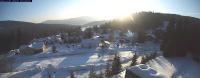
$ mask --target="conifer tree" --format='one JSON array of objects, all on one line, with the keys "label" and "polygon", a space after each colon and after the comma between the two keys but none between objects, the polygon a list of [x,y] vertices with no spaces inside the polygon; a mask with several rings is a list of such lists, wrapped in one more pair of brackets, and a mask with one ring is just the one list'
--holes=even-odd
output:
[{"label": "conifer tree", "polygon": [[122,68],[120,60],[120,56],[117,54],[116,53],[112,64],[111,70],[111,74],[114,75],[119,74],[121,72]]},{"label": "conifer tree", "polygon": [[92,70],[90,70],[89,77],[90,78],[96,78],[97,77],[96,73],[92,67]]},{"label": "conifer tree", "polygon": [[146,56],[142,56],[141,63],[141,64],[145,64],[146,62]]},{"label": "conifer tree", "polygon": [[135,53],[132,59],[131,67],[132,66],[133,66],[137,64],[137,57],[136,53]]}]

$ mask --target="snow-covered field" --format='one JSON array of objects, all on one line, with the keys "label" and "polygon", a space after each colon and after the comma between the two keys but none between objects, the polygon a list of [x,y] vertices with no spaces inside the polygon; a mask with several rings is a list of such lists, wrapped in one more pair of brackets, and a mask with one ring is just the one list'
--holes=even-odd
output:
[{"label": "snow-covered field", "polygon": [[100,49],[99,47],[95,48],[81,48],[77,46],[73,47],[67,47],[64,45],[58,45],[57,50],[59,52],[55,53],[50,52],[52,51],[47,52],[43,52],[38,54],[30,55],[16,55],[12,57],[15,59],[15,63],[13,65],[13,72],[7,73],[2,73],[0,76],[0,78],[44,78],[48,77],[49,74],[51,74],[57,78],[65,78],[69,76],[69,72],[72,70],[75,71],[76,76],[77,76],[80,78],[87,77],[88,75],[88,71],[92,70],[90,69],[100,70],[105,69],[106,65],[106,64],[108,61],[113,59],[115,53],[119,53],[120,57],[121,57],[121,61],[123,64],[123,66],[129,66],[125,63],[131,62],[130,61],[133,55],[133,53],[131,49],[126,47],[122,47],[118,48],[113,44],[107,49]]}]

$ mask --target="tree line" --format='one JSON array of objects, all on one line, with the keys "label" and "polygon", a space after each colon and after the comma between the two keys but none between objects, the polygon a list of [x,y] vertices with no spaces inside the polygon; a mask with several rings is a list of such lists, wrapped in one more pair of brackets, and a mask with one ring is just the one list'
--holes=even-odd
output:
[{"label": "tree line", "polygon": [[67,25],[57,24],[38,24],[25,22],[13,21],[0,21],[0,51],[1,51],[0,53],[5,53],[10,50],[13,49],[19,48],[20,45],[27,44],[33,39],[36,38],[47,37],[45,36],[55,35],[59,33],[68,33],[69,35],[74,34],[78,36],[81,35],[81,30],[80,26]]}]

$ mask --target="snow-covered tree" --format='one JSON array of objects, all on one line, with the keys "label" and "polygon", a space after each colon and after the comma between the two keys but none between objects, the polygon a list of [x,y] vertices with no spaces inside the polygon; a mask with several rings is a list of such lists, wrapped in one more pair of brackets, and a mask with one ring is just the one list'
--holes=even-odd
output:
[{"label": "snow-covered tree", "polygon": [[122,68],[120,60],[120,56],[117,54],[116,53],[112,64],[111,70],[111,74],[114,75],[115,75],[121,72]]}]

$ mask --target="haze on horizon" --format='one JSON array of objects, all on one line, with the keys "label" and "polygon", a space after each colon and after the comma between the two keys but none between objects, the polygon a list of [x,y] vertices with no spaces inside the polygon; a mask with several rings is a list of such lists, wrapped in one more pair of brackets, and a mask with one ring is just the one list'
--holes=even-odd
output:
[{"label": "haze on horizon", "polygon": [[84,16],[89,16],[104,20],[127,16],[133,13],[143,11],[149,11],[165,13],[169,13],[178,14],[182,15],[195,17],[200,18],[200,0],[33,0],[33,2],[18,3],[16,2],[13,3],[9,2],[0,2],[0,21],[5,20],[11,20],[22,21],[38,23],[48,20],[59,20],[77,17]]}]

